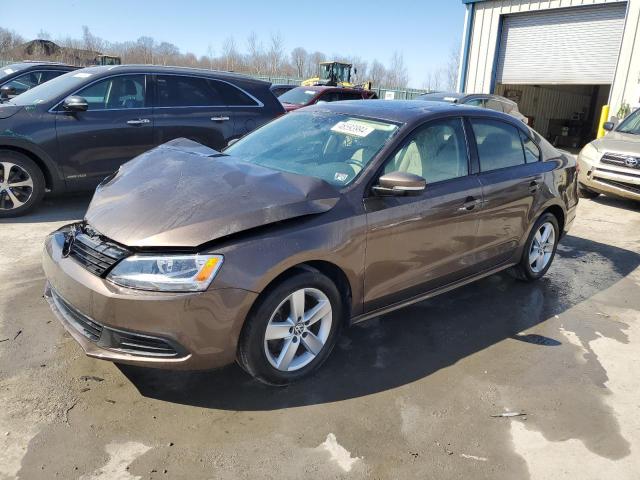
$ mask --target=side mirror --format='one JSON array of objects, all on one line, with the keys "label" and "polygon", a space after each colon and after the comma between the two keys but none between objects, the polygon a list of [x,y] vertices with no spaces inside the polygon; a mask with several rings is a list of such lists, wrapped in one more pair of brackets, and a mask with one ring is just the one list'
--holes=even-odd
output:
[{"label": "side mirror", "polygon": [[88,104],[85,98],[78,96],[70,96],[65,99],[62,106],[65,111],[72,112],[83,112],[88,110]]},{"label": "side mirror", "polygon": [[16,95],[16,91],[14,87],[7,85],[6,85],[0,88],[0,98],[3,99],[8,99]]},{"label": "side mirror", "polygon": [[607,131],[612,131],[615,127],[615,123],[613,122],[605,122],[603,125],[603,129]]},{"label": "side mirror", "polygon": [[426,180],[422,177],[406,172],[396,171],[384,175],[379,178],[378,184],[372,187],[373,192],[377,195],[384,196],[396,196],[418,194],[425,190],[426,186]]}]

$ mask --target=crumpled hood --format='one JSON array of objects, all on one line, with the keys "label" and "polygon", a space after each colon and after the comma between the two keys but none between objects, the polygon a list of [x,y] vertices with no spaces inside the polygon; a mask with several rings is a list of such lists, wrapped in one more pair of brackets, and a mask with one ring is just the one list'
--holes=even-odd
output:
[{"label": "crumpled hood", "polygon": [[0,119],[5,119],[10,117],[14,115],[18,112],[24,107],[20,106],[14,105],[7,103],[0,103]]},{"label": "crumpled hood", "polygon": [[98,187],[85,216],[86,222],[103,235],[124,245],[135,247],[193,247],[238,232],[279,221],[330,210],[338,201],[339,192],[328,183],[315,178],[279,172],[242,161],[187,139],[176,139],[141,155],[122,166],[115,177]]},{"label": "crumpled hood", "polygon": [[593,142],[593,145],[602,153],[607,152],[627,154],[638,156],[640,156],[640,135],[629,134],[615,131],[611,131],[604,136],[604,137]]}]

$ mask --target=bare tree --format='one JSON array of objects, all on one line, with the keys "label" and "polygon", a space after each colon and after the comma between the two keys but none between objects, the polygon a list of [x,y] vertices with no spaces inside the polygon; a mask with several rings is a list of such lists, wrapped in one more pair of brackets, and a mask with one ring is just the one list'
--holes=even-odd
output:
[{"label": "bare tree", "polygon": [[459,53],[457,48],[454,44],[449,52],[448,59],[446,65],[444,69],[445,83],[445,87],[447,90],[454,91],[456,90],[459,71]]},{"label": "bare tree", "polygon": [[36,38],[38,39],[45,40],[51,40],[51,34],[43,29],[40,29],[38,33]]},{"label": "bare tree", "polygon": [[304,76],[305,70],[306,62],[307,64],[308,53],[303,47],[297,47],[292,50],[291,55],[291,61],[295,69],[296,75],[300,78]]},{"label": "bare tree", "polygon": [[247,40],[248,56],[247,60],[249,71],[259,75],[263,73],[266,69],[266,65],[265,56],[262,44],[259,41],[255,32],[251,32]]},{"label": "bare tree", "polygon": [[162,42],[155,48],[156,56],[157,61],[163,65],[175,63],[174,59],[180,55],[180,50],[176,45],[166,42]]},{"label": "bare tree", "polygon": [[406,67],[404,63],[403,55],[399,52],[395,51],[392,56],[389,69],[387,71],[386,82],[388,87],[395,88],[406,88],[408,81],[408,75]]},{"label": "bare tree", "polygon": [[326,61],[326,55],[321,52],[317,51],[310,54],[305,77],[311,78],[317,76],[319,72],[319,63]]},{"label": "bare tree", "polygon": [[269,65],[269,71],[272,75],[276,75],[279,71],[284,59],[284,43],[280,32],[273,34],[272,32],[271,36],[269,48],[267,54]]},{"label": "bare tree", "polygon": [[386,69],[383,64],[376,59],[373,62],[369,70],[368,74],[368,78],[372,83],[376,87],[381,86],[382,82],[386,79],[387,74]]},{"label": "bare tree", "polygon": [[209,43],[207,50],[207,54],[208,68],[212,70],[213,70],[214,56],[214,51],[213,46]]},{"label": "bare tree", "polygon": [[233,36],[228,36],[225,40],[222,47],[222,59],[225,65],[225,70],[230,71],[235,71],[238,60],[239,55],[236,46],[235,40]]}]

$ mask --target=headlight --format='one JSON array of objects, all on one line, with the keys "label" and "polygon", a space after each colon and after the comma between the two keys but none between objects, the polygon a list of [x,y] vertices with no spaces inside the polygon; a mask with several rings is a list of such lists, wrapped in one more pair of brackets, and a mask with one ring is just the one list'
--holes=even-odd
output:
[{"label": "headlight", "polygon": [[593,163],[597,162],[599,158],[600,153],[596,146],[592,142],[586,145],[582,149],[579,154],[579,158],[589,161]]},{"label": "headlight", "polygon": [[179,292],[203,291],[207,289],[222,265],[224,258],[220,255],[136,255],[126,258],[117,264],[108,276],[107,279],[115,284],[126,287],[144,290]]}]

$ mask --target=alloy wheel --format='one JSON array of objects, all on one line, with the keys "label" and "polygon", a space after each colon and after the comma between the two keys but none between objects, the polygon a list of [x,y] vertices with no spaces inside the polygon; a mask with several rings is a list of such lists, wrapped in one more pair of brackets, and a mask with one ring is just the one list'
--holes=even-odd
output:
[{"label": "alloy wheel", "polygon": [[281,371],[289,372],[301,369],[313,361],[325,346],[331,331],[332,321],[332,308],[328,297],[320,290],[313,288],[303,288],[293,292],[280,303],[271,316],[265,332],[264,349],[268,360],[273,367]]},{"label": "alloy wheel", "polygon": [[4,161],[0,163],[0,210],[12,210],[20,207],[29,201],[33,194],[34,190],[34,183],[32,178],[26,170],[20,166],[10,162]]},{"label": "alloy wheel", "polygon": [[549,263],[553,254],[555,243],[555,228],[551,222],[544,222],[538,229],[532,241],[528,259],[531,270],[535,273],[539,273],[545,269]]}]

